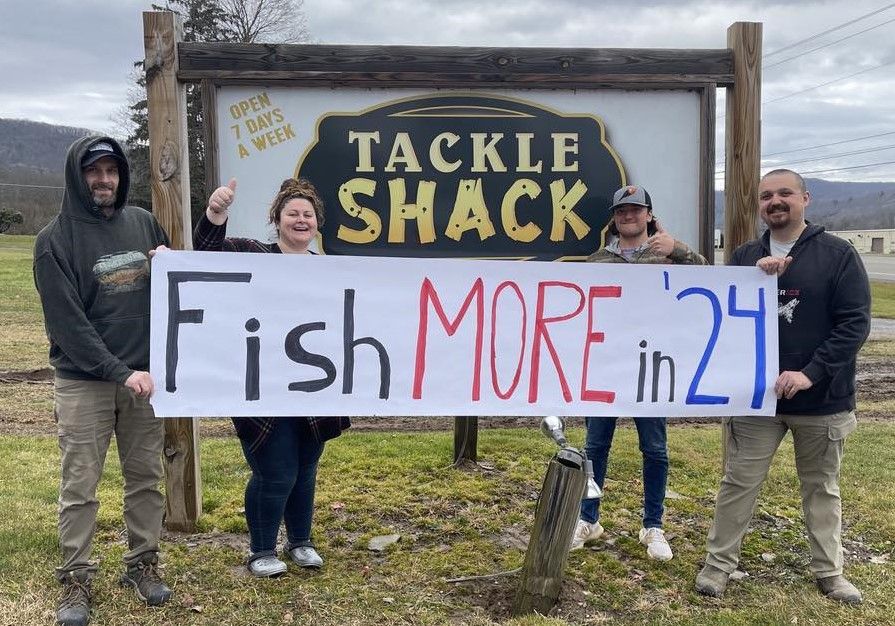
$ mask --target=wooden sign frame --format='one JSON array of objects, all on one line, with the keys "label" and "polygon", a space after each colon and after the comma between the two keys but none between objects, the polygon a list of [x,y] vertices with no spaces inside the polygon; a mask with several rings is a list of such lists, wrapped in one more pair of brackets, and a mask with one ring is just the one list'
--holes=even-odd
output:
[{"label": "wooden sign frame", "polygon": [[[204,112],[216,112],[216,88],[221,85],[268,85],[297,87],[438,88],[687,90],[697,92],[700,104],[698,198],[700,252],[712,259],[714,243],[714,208],[716,88],[727,89],[725,255],[757,233],[757,187],[760,159],[760,68],[762,25],[758,23],[735,23],[727,30],[727,49],[527,48],[253,44],[183,42],[179,16],[170,12],[143,13],[150,144],[150,171],[154,211],[176,248],[190,248],[189,180],[185,106],[185,83],[201,83]],[[198,440],[195,419],[166,420],[167,506],[166,524],[172,529],[192,530],[201,512],[201,479],[198,467]],[[455,434],[455,461],[475,460],[476,418],[458,418]],[[218,185],[215,115],[205,114],[206,185],[209,190]]]}]

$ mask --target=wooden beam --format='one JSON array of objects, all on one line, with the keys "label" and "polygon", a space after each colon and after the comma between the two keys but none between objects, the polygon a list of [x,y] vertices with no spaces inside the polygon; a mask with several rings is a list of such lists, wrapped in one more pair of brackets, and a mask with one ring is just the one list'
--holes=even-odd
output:
[{"label": "wooden beam", "polygon": [[206,79],[201,81],[201,91],[205,155],[205,191],[209,195],[222,184],[219,179],[219,161],[217,135],[217,86],[213,81]]},{"label": "wooden beam", "polygon": [[700,91],[700,117],[699,132],[700,154],[699,185],[698,195],[699,199],[699,228],[698,241],[700,252],[712,264],[714,257],[715,201],[715,127],[716,105],[716,84],[710,84]]},{"label": "wooden beam", "polygon": [[[191,249],[189,174],[185,87],[177,81],[177,42],[182,39],[182,26],[178,17],[172,12],[143,12],[146,85],[149,119],[150,177],[154,212],[175,249]],[[165,419],[166,527],[172,530],[192,532],[201,513],[201,476],[199,468],[198,420],[187,418]]]},{"label": "wooden beam", "polygon": [[728,45],[733,53],[735,81],[733,87],[727,87],[725,144],[726,148],[725,181],[725,263],[729,260],[734,249],[757,236],[757,212],[758,208],[757,187],[760,168],[761,130],[761,81],[762,23],[737,22],[728,29]]},{"label": "wooden beam", "polygon": [[634,84],[655,88],[658,82],[669,86],[684,83],[717,83],[724,86],[734,83],[733,64],[730,50],[612,49],[565,48],[517,48],[260,44],[220,43],[180,43],[178,77],[186,82],[207,79],[309,80],[346,84],[422,84],[434,86],[506,85],[525,86],[589,86]]},{"label": "wooden beam", "polygon": [[478,416],[456,416],[454,419],[454,450],[453,455],[454,465],[461,465],[466,462],[477,463]]}]

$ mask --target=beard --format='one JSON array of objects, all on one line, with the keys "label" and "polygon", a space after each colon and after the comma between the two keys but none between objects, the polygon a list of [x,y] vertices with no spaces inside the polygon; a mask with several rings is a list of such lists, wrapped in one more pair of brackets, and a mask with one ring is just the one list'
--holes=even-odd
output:
[{"label": "beard", "polygon": [[766,211],[765,221],[769,229],[776,230],[788,226],[790,222],[790,208],[785,205],[774,205],[769,207]]},{"label": "beard", "polygon": [[[92,189],[92,198],[96,206],[103,208],[114,206],[117,198],[117,191],[115,188],[107,186],[94,186]],[[102,191],[107,191],[112,192],[109,194],[103,194]]]}]

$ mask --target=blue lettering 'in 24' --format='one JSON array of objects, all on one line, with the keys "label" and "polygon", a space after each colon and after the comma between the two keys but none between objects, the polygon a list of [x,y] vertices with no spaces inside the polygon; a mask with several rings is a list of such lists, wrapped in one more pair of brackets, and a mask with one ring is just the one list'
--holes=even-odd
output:
[{"label": "blue lettering 'in 24'", "polygon": [[698,394],[697,390],[718,338],[722,316],[722,309],[717,296],[710,290],[698,287],[692,287],[679,292],[676,297],[679,300],[691,295],[703,295],[711,302],[713,313],[713,328],[704,352],[689,387],[686,399],[686,405],[717,405],[729,403],[729,397],[725,396],[706,395]]},{"label": "blue lettering 'in 24'", "polygon": [[751,405],[751,409],[761,409],[766,388],[765,369],[766,365],[765,340],[765,305],[764,288],[758,288],[758,310],[736,309],[737,290],[735,285],[729,285],[728,314],[732,317],[750,317],[754,319],[755,329],[755,369],[753,395]]}]

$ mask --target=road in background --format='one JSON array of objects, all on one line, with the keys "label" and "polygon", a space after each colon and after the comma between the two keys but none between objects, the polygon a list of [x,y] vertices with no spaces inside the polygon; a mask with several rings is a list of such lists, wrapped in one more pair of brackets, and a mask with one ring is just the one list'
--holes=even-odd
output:
[{"label": "road in background", "polygon": [[[873,254],[862,254],[861,257],[870,280],[886,282],[895,282],[895,255]],[[715,249],[714,265],[722,265],[723,261],[724,253],[723,249]]]}]

